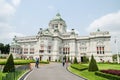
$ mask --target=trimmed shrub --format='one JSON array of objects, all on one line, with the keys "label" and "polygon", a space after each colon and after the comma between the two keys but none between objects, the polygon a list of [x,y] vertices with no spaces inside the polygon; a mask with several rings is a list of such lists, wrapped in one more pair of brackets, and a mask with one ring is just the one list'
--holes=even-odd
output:
[{"label": "trimmed shrub", "polygon": [[49,61],[40,61],[40,63],[45,64],[49,64]]},{"label": "trimmed shrub", "polygon": [[96,70],[95,75],[100,76],[106,78],[110,80],[120,80],[120,76],[109,74],[104,73],[99,71],[97,71]]},{"label": "trimmed shrub", "polygon": [[74,61],[74,64],[78,64],[77,58],[75,56],[73,63]]},{"label": "trimmed shrub", "polygon": [[15,72],[15,68],[13,59],[13,55],[11,54],[10,54],[5,65],[3,69],[3,72]]},{"label": "trimmed shrub", "polygon": [[[33,60],[14,60],[14,65],[25,65],[31,63],[35,63],[35,61]],[[0,60],[0,65],[5,65],[6,64],[6,60],[2,60],[1,62]],[[49,64],[49,61],[40,61],[40,63],[45,64]]]},{"label": "trimmed shrub", "polygon": [[25,65],[30,63],[34,63],[36,61],[32,60],[14,60],[14,64],[17,65]]},{"label": "trimmed shrub", "polygon": [[70,66],[75,69],[81,71],[88,69],[88,67],[84,65],[78,64],[71,64]]},{"label": "trimmed shrub", "polygon": [[88,71],[98,71],[98,67],[96,63],[96,61],[93,56],[92,54],[91,58],[91,62],[90,60]]}]

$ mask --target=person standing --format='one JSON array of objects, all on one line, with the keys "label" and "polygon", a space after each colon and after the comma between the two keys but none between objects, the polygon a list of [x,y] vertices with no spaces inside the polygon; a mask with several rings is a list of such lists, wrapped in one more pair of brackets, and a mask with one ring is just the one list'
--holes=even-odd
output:
[{"label": "person standing", "polygon": [[64,68],[65,63],[65,59],[64,58],[62,63]]},{"label": "person standing", "polygon": [[39,68],[39,58],[36,58],[35,67],[38,68]]}]

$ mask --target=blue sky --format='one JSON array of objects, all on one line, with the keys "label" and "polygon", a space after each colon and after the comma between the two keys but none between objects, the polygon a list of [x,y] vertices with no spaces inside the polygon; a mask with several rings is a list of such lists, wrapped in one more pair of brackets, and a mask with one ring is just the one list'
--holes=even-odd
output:
[{"label": "blue sky", "polygon": [[120,0],[0,0],[0,34],[1,34],[0,38],[0,42],[5,43],[10,43],[14,35],[21,36],[23,36],[36,35],[40,27],[41,28],[48,28],[48,24],[51,19],[59,12],[64,20],[65,20],[67,25],[67,29],[69,30],[73,28],[78,32],[80,36],[88,36],[90,32],[96,31],[97,28],[99,28],[104,31],[110,31],[110,32],[113,37],[120,34]]}]

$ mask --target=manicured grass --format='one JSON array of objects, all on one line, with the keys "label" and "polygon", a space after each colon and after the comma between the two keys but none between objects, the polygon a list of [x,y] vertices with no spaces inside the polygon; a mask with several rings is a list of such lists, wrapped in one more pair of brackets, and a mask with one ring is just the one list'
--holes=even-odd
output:
[{"label": "manicured grass", "polygon": [[[79,71],[70,67],[68,69],[72,72],[78,75],[88,79],[91,80],[97,80],[95,79],[100,80],[109,80],[107,79],[102,77],[96,76],[94,73],[96,72],[90,72],[87,70]],[[120,70],[120,64],[106,64],[102,63],[104,64],[101,63],[99,64],[97,64],[99,68],[99,70],[108,69],[115,69]],[[80,64],[83,65],[88,66],[90,64]],[[79,65],[79,64],[78,63],[78,65]]]},{"label": "manicured grass", "polygon": [[[27,71],[29,70],[23,70],[21,71],[15,71],[15,73],[4,73],[0,72],[0,80],[2,80],[2,78],[3,76],[5,80],[13,80],[15,78],[15,80],[18,80],[22,75],[23,74]],[[6,75],[9,75],[9,77],[6,77]],[[15,74],[15,77],[14,76]]]},{"label": "manicured grass", "polygon": [[16,80],[18,80],[24,73],[28,71],[29,70],[25,70],[20,73],[19,74],[16,78]]},{"label": "manicured grass", "polygon": [[0,80],[2,80],[2,77],[6,75],[8,73],[2,73],[0,70]]},{"label": "manicured grass", "polygon": [[97,76],[95,76],[94,72],[88,72],[88,70],[79,71],[70,67],[68,69],[73,73],[75,73],[77,75],[82,76],[82,77],[87,79],[90,80],[107,80],[107,79]]},{"label": "manicured grass", "polygon": [[[120,70],[120,64],[111,64],[101,63],[96,64],[98,65],[99,70],[106,69],[113,69]],[[81,64],[84,65],[88,66],[90,64]]]}]

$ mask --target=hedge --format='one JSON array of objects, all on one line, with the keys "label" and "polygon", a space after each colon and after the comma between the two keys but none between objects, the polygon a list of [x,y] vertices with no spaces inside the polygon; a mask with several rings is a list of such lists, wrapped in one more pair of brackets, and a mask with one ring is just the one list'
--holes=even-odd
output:
[{"label": "hedge", "polygon": [[[17,65],[23,65],[31,63],[35,63],[35,61],[33,60],[14,60],[14,64]],[[2,60],[4,61],[0,61],[0,65],[5,65],[6,64],[6,60]],[[45,64],[49,64],[49,61],[40,61],[40,63]]]},{"label": "hedge", "polygon": [[104,73],[99,71],[97,71],[96,70],[95,75],[100,76],[106,78],[110,80],[120,80],[120,76],[109,74]]},{"label": "hedge", "polygon": [[78,64],[71,64],[71,67],[77,70],[82,71],[88,69],[88,67],[84,65]]},{"label": "hedge", "polygon": [[40,61],[40,63],[47,64],[49,64],[49,61]]}]

